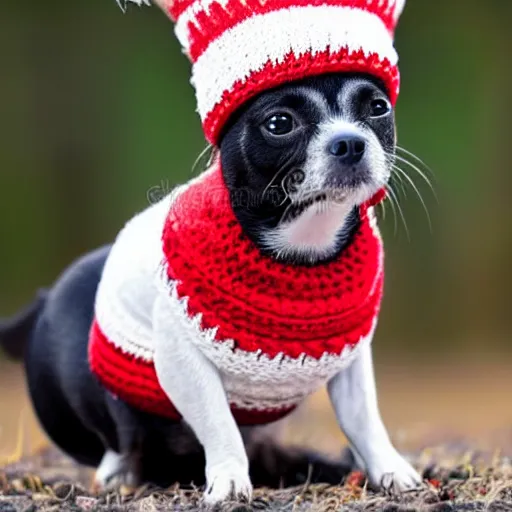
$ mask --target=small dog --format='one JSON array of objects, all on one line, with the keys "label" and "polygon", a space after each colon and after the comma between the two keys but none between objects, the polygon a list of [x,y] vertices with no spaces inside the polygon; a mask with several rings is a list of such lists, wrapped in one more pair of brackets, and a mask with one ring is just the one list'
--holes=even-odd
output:
[{"label": "small dog", "polygon": [[[165,216],[171,196],[144,211],[124,228],[115,244],[90,253],[69,267],[49,291],[41,293],[36,302],[13,319],[0,324],[0,343],[11,354],[24,357],[29,390],[37,414],[50,439],[79,462],[99,467],[95,477],[99,485],[106,485],[117,477],[133,485],[147,480],[164,486],[174,482],[203,484],[206,466],[206,501],[212,505],[230,498],[250,498],[253,485],[295,484],[313,460],[313,481],[339,482],[341,466],[324,461],[312,454],[273,449],[271,457],[261,455],[264,449],[256,442],[260,421],[239,421],[227,401],[252,407],[251,403],[269,403],[283,415],[325,380],[339,424],[348,439],[357,465],[366,471],[371,484],[410,490],[422,483],[418,474],[392,445],[378,411],[370,343],[373,331],[352,351],[344,351],[328,371],[309,378],[316,367],[304,357],[283,386],[274,374],[258,378],[260,354],[249,360],[248,367],[237,366],[239,382],[228,372],[218,352],[202,353],[191,336],[198,325],[183,325],[167,302],[158,300],[156,288],[141,279],[128,285],[145,299],[129,305],[147,328],[143,333],[154,345],[154,364],[160,385],[179,412],[181,421],[143,410],[109,390],[109,382],[100,382],[91,371],[89,339],[99,302],[109,302],[97,292],[116,281],[114,268],[134,269],[160,241],[160,231],[151,227]],[[352,250],[362,222],[360,208],[383,189],[390,178],[395,145],[394,111],[382,84],[370,75],[337,73],[304,79],[261,93],[236,112],[225,126],[214,160],[221,168],[231,207],[243,237],[263,259],[307,273],[328,266]],[[230,258],[229,243],[219,239],[210,249],[222,266]],[[221,357],[231,357],[238,348],[234,347]],[[207,286],[209,277],[204,275],[202,285]]]}]

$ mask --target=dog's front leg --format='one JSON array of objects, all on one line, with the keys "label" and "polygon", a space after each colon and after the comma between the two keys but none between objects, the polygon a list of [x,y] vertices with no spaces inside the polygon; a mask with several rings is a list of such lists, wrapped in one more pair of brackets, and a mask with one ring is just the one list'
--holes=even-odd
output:
[{"label": "dog's front leg", "polygon": [[390,440],[380,415],[378,406],[370,343],[363,346],[355,361],[346,369],[337,374],[328,384],[328,390],[339,424],[350,444],[357,462],[366,472],[372,484],[401,491],[407,490],[418,487],[421,482],[421,478],[409,463],[396,451]]},{"label": "dog's front leg", "polygon": [[161,386],[194,432],[205,451],[207,488],[204,500],[209,504],[215,504],[228,499],[250,499],[252,491],[248,470],[248,460],[241,435],[230,409],[219,373],[210,360],[205,357],[193,343],[191,338],[194,334],[190,324],[177,326],[166,296],[157,299],[153,315],[155,351],[154,359],[156,372]]}]

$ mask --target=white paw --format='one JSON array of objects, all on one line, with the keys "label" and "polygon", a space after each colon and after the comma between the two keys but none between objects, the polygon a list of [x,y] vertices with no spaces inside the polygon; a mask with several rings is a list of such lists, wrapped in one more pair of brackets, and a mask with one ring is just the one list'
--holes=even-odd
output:
[{"label": "white paw", "polygon": [[250,501],[252,494],[252,485],[248,473],[247,467],[235,461],[227,461],[223,463],[212,467],[207,472],[207,487],[204,496],[204,500],[207,505],[212,506],[229,500],[240,501]]},{"label": "white paw", "polygon": [[367,471],[370,482],[374,485],[392,492],[403,492],[419,488],[422,484],[422,480],[420,476],[412,466],[394,448],[386,453],[381,454],[368,464]]},{"label": "white paw", "polygon": [[138,482],[135,473],[129,471],[126,458],[118,453],[111,450],[107,450],[103,457],[101,462],[94,475],[93,488],[96,492],[105,490],[114,489],[120,486],[136,487]]}]

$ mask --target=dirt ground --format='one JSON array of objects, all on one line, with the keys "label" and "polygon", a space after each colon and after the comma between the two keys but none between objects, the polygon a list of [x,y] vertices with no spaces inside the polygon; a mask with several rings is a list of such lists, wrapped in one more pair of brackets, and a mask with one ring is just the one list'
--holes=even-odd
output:
[{"label": "dirt ground", "polygon": [[[402,512],[420,510],[435,512],[454,511],[512,511],[512,409],[510,405],[510,365],[479,361],[462,365],[441,363],[434,366],[411,367],[403,364],[377,369],[381,407],[394,441],[401,451],[408,454],[425,479],[425,488],[401,496],[369,490],[361,474],[349,472],[337,487],[305,484],[297,488],[274,491],[257,488],[254,502],[250,505],[231,503],[222,508],[230,511],[258,510],[298,512],[308,510],[323,512],[333,510]],[[202,509],[200,490],[171,488],[165,490],[145,487],[135,490],[121,488],[115,492],[96,494],[90,492],[91,470],[80,467],[50,447],[38,427],[25,394],[20,368],[15,365],[3,365],[0,372],[0,512],[67,511],[123,511],[198,510]],[[284,443],[312,446],[325,453],[337,453],[344,443],[324,392],[320,392],[308,404],[280,426],[278,433]]]},{"label": "dirt ground", "polygon": [[[512,511],[512,459],[501,455],[468,450],[469,447],[458,444],[425,450],[413,458],[415,464],[421,471],[425,480],[423,489],[398,496],[390,492],[375,492],[369,489],[362,474],[356,471],[349,472],[339,486],[311,485],[305,484],[299,487],[278,490],[256,489],[253,503],[249,505],[235,502],[224,505],[220,510],[234,512],[258,510],[298,512],[308,510],[322,512],[339,510],[400,512],[421,511],[437,512],[460,511]],[[0,512],[65,511],[124,511],[143,512],[173,510],[193,511],[203,509],[200,490],[172,488],[163,490],[145,486],[135,490],[122,488],[114,492],[95,494],[88,489],[89,474],[53,449],[47,449],[39,454],[5,467],[0,473]]]}]

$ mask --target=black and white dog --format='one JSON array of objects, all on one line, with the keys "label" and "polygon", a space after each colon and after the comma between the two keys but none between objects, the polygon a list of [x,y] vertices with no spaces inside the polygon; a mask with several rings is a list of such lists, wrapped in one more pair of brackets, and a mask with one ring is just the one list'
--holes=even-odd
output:
[{"label": "black and white dog", "polygon": [[[239,432],[229,430],[220,434],[212,427],[196,438],[199,423],[221,423],[225,420],[189,402],[179,408],[185,421],[178,424],[136,410],[107,392],[92,375],[88,363],[88,336],[93,317],[96,292],[110,246],[92,252],[72,264],[48,291],[42,292],[34,303],[15,318],[0,323],[0,343],[10,354],[24,358],[30,395],[41,424],[54,443],[80,463],[99,467],[95,479],[103,486],[118,475],[135,484],[145,480],[163,485],[174,482],[204,484],[205,456],[221,462],[208,468],[209,503],[216,503],[233,496],[250,497],[252,485],[296,484],[316,457],[274,449],[269,456],[256,442],[258,427],[242,428],[243,445],[238,444]],[[293,194],[267,202],[232,204],[243,231],[264,254],[290,264],[322,265],[348,249],[359,224],[358,206],[386,184],[391,174],[395,144],[394,112],[382,84],[366,75],[333,74],[307,79],[265,92],[249,102],[229,120],[221,138],[220,156],[224,178],[232,198],[242,189],[262,198],[278,177],[291,175],[293,188],[318,192],[311,200],[298,200]],[[348,438],[357,464],[366,471],[371,483],[406,490],[418,486],[422,479],[392,445],[378,411],[370,344],[362,348],[352,364],[329,381],[328,388],[341,428]],[[340,480],[339,466],[318,460],[312,480],[336,483]],[[217,401],[215,384],[202,388],[202,404]],[[183,388],[188,387],[190,368],[172,368],[176,382],[183,378]],[[196,360],[195,372],[201,372],[202,361]],[[335,199],[329,195],[334,189],[340,192]],[[173,396],[179,400],[180,390],[176,389]]]}]

